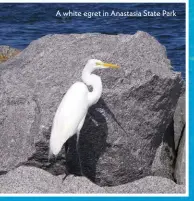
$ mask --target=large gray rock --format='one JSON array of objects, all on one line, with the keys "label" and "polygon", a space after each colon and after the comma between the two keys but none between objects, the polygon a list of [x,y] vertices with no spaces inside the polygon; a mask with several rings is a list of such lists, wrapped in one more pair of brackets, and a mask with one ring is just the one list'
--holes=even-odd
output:
[{"label": "large gray rock", "polygon": [[127,184],[121,185],[114,187],[105,187],[107,193],[124,194],[168,194],[185,194],[186,192],[185,187],[182,185],[178,185],[171,180],[166,178],[154,176],[148,176],[146,177],[133,182]]},{"label": "large gray rock", "polygon": [[[0,128],[1,132],[0,139],[0,171],[3,173],[22,164],[30,164],[47,170],[54,174],[61,174],[65,172],[65,161],[63,150],[55,162],[48,162],[48,142],[53,118],[56,110],[63,96],[67,90],[75,81],[80,80],[82,70],[88,59],[95,58],[105,61],[120,64],[121,70],[104,70],[97,72],[102,78],[104,88],[102,97],[98,103],[90,109],[80,136],[79,150],[84,175],[94,182],[100,185],[117,185],[126,183],[154,173],[152,165],[156,152],[171,121],[182,86],[182,80],[180,74],[172,71],[169,61],[166,56],[165,48],[156,40],[148,34],[143,32],[138,32],[134,35],[108,35],[94,34],[48,35],[31,43],[21,54],[14,59],[0,65]],[[69,150],[67,157],[68,170],[73,173],[79,173],[79,166],[77,162],[75,148],[75,138],[68,140]]]},{"label": "large gray rock", "polygon": [[177,155],[175,167],[175,172],[174,176],[176,181],[178,184],[181,184],[185,185],[186,183],[186,153],[185,138],[185,136],[186,138],[185,129],[183,135],[179,144]]},{"label": "large gray rock", "polygon": [[164,194],[173,193],[185,193],[185,186],[177,185],[172,181],[168,179],[160,177],[146,177],[131,183],[114,187],[101,187],[93,183],[88,179],[84,177],[76,177],[72,175],[67,176],[65,180],[63,180],[63,176],[54,176],[47,172],[38,168],[34,167],[29,167],[21,166],[15,169],[4,175],[0,176],[0,193],[9,194],[44,194],[106,194],[116,194],[125,193],[129,194],[138,193],[166,193]]}]

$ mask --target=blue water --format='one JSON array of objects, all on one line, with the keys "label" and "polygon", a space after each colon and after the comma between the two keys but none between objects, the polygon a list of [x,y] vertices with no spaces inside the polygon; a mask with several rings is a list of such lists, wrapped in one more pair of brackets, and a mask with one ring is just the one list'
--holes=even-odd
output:
[{"label": "blue water", "polygon": [[[0,45],[8,45],[16,48],[23,49],[32,41],[47,34],[59,33],[63,34],[74,33],[82,33],[95,32],[110,34],[116,34],[120,33],[129,34],[133,34],[139,30],[145,31],[155,37],[166,47],[168,56],[174,69],[181,72],[184,79],[185,79],[185,4],[175,4],[170,3],[166,4],[157,4],[129,3],[125,4],[117,3],[119,4],[108,3],[104,4],[98,3],[88,4],[84,3],[80,4],[26,4],[5,4],[0,3]],[[153,11],[162,13],[162,10],[172,11],[173,9],[176,13],[176,16],[167,16],[145,17],[147,16],[137,17],[122,16],[118,17],[108,16],[105,17],[101,16],[89,18],[83,16],[55,17],[58,9],[61,13],[71,11],[84,13],[89,11],[93,12],[98,11],[111,13],[112,10],[117,11],[129,11],[133,12],[137,11],[143,13],[144,10]]]}]

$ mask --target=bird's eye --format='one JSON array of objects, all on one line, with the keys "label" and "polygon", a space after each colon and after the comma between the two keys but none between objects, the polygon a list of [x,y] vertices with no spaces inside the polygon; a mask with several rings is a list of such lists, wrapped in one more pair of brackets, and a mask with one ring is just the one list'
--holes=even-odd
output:
[{"label": "bird's eye", "polygon": [[96,65],[102,65],[102,63],[100,62],[96,62]]}]

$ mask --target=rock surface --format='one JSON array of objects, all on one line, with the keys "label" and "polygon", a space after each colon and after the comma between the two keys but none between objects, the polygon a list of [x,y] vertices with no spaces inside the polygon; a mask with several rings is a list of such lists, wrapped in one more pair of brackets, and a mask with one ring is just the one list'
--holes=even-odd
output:
[{"label": "rock surface", "polygon": [[[82,70],[88,59],[95,58],[108,62],[116,63],[121,66],[121,70],[104,70],[96,72],[102,79],[104,89],[102,97],[98,103],[90,109],[80,136],[79,150],[81,155],[81,162],[84,175],[97,184],[110,186],[122,184],[139,179],[147,175],[153,174],[152,167],[156,152],[171,121],[182,86],[182,80],[180,74],[172,71],[169,61],[166,56],[165,48],[149,34],[142,32],[138,32],[134,35],[108,35],[94,34],[48,35],[33,42],[15,58],[0,65],[0,128],[1,132],[0,141],[0,172],[4,173],[22,164],[30,164],[47,170],[54,174],[61,174],[66,171],[63,151],[55,162],[48,162],[48,142],[53,118],[56,110],[63,96],[69,87],[76,81],[80,80]],[[68,140],[69,150],[67,157],[68,170],[73,173],[79,173],[79,166],[76,159],[75,146],[75,138]]]},{"label": "rock surface", "polygon": [[148,176],[146,177],[130,183],[114,187],[105,187],[108,193],[125,194],[125,193],[130,194],[165,194],[181,193],[179,194],[185,193],[185,187],[182,185],[178,185],[172,181],[172,180],[161,177],[153,176]]},{"label": "rock surface", "polygon": [[80,194],[99,194],[97,193],[103,194],[108,192],[104,189],[104,188],[97,185],[92,182],[88,179],[84,177],[75,176],[71,175],[69,175],[64,181],[61,188],[62,189],[62,193]]},{"label": "rock surface", "polygon": [[178,185],[172,181],[168,179],[160,177],[153,177],[149,176],[128,184],[122,185],[115,187],[101,187],[93,183],[85,177],[76,177],[70,174],[63,182],[63,176],[54,176],[47,172],[38,168],[34,167],[28,167],[22,166],[0,177],[0,193],[9,194],[30,194],[38,194],[42,193],[47,194],[93,194],[121,194],[128,193],[126,194],[153,193],[185,193],[184,186]]},{"label": "rock surface", "polygon": [[175,172],[174,176],[177,183],[180,184],[185,185],[186,183],[186,154],[185,139],[186,135],[185,133],[185,129],[179,145],[177,155],[175,167]]},{"label": "rock surface", "polygon": [[58,179],[56,177],[45,171],[34,167],[25,167],[21,166],[21,167],[14,169],[16,170],[11,171],[5,175],[1,176],[0,179],[0,193],[4,193],[8,194],[13,193],[19,194],[20,193],[38,193],[61,193],[61,188],[62,180]]},{"label": "rock surface", "polygon": [[13,48],[12,48],[8,46],[0,45],[0,63],[4,62],[11,58],[15,57],[16,55],[20,53],[20,50]]},{"label": "rock surface", "polygon": [[186,124],[185,117],[186,113],[185,112],[186,106],[185,95],[185,91],[183,91],[178,101],[174,115],[174,135],[175,147],[177,155],[175,163],[175,169],[174,173],[175,181],[179,184],[184,184],[185,186],[186,174],[186,146],[185,142],[186,134],[186,127],[185,129]]},{"label": "rock surface", "polygon": [[163,139],[159,147],[157,148],[154,160],[152,164],[152,169],[153,175],[158,176],[160,176],[168,178],[172,180],[174,180],[174,163],[176,155],[175,153],[174,142],[174,135],[173,122],[171,122],[163,136]]},{"label": "rock surface", "polygon": [[179,144],[185,128],[185,106],[186,108],[185,99],[185,91],[180,97],[178,101],[174,115],[174,135],[175,149],[177,150]]}]

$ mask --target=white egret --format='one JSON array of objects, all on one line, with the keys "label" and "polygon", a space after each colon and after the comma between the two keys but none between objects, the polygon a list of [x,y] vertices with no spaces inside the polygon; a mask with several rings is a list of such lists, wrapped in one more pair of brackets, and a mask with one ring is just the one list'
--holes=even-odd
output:
[{"label": "white egret", "polygon": [[[77,134],[77,142],[76,146],[78,150],[78,143],[80,131],[84,123],[87,112],[90,106],[97,103],[102,93],[102,83],[100,77],[92,73],[95,69],[115,68],[119,68],[117,65],[103,62],[99,60],[94,59],[90,59],[83,70],[82,74],[82,78],[83,82],[77,82],[72,85],[68,90],[61,102],[56,112],[53,122],[51,134],[50,139],[50,148],[49,155],[54,154],[56,157],[61,150],[64,143],[71,137],[75,134]],[[91,93],[86,85],[91,86],[93,89]],[[78,154],[80,164],[79,152]],[[81,169],[81,163],[80,166]]]}]

